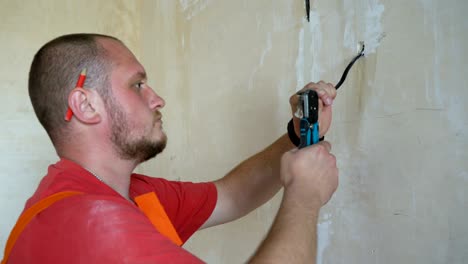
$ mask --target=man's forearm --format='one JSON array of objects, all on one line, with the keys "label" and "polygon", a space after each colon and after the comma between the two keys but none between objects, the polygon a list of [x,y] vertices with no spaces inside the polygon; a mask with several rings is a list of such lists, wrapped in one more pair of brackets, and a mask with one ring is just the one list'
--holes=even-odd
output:
[{"label": "man's forearm", "polygon": [[294,148],[287,135],[283,135],[272,144],[262,151],[242,162],[224,177],[215,182],[218,190],[218,204],[214,212],[215,216],[216,222],[207,223],[206,227],[234,220],[245,215],[263,204],[274,196],[282,186],[280,180],[279,172],[280,168],[280,160],[283,153]]},{"label": "man's forearm", "polygon": [[289,191],[285,191],[280,209],[268,235],[252,258],[249,263],[315,263],[316,259],[316,229],[319,210],[321,205],[318,199],[316,203],[304,204],[302,203],[308,199],[298,199]]}]

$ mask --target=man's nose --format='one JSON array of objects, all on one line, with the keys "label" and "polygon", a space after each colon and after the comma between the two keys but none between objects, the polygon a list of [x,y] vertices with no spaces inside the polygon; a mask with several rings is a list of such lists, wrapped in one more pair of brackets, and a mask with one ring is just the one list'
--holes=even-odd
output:
[{"label": "man's nose", "polygon": [[149,95],[148,99],[149,105],[152,110],[155,110],[163,108],[165,106],[165,102],[164,99],[157,94],[156,94],[152,88],[150,88],[149,91]]}]

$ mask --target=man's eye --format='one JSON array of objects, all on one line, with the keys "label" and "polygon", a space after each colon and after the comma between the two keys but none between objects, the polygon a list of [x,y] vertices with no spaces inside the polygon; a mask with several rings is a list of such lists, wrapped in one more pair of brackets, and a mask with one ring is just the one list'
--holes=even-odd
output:
[{"label": "man's eye", "polygon": [[136,88],[141,89],[142,89],[145,83],[143,82],[139,82],[135,84]]}]

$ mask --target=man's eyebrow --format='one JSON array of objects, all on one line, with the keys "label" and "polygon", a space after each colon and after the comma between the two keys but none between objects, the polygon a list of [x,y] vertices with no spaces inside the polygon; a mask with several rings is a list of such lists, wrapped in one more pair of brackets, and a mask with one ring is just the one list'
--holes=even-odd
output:
[{"label": "man's eyebrow", "polygon": [[141,79],[147,79],[147,77],[146,72],[142,71],[139,71],[137,72],[130,77],[130,80]]}]

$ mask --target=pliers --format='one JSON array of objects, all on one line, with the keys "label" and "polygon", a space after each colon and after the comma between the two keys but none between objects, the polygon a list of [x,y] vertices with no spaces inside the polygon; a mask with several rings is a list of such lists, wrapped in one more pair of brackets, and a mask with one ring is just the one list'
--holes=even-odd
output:
[{"label": "pliers", "polygon": [[298,94],[300,97],[300,102],[299,107],[302,113],[300,124],[300,143],[299,148],[306,147],[317,143],[321,140],[319,136],[319,124],[318,120],[319,118],[318,114],[319,108],[319,98],[317,92],[314,90],[308,90]]}]

